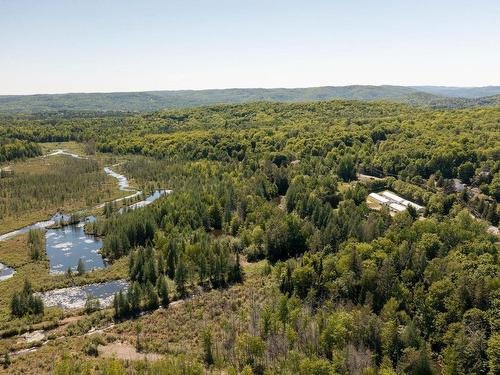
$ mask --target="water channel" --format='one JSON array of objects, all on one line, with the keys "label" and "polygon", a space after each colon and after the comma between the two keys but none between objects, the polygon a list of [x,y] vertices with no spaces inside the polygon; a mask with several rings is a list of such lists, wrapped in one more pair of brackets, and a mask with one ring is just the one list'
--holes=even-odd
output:
[{"label": "water channel", "polygon": [[[49,262],[50,274],[63,274],[69,269],[75,272],[80,259],[82,260],[86,271],[105,268],[107,264],[99,252],[102,247],[102,242],[100,238],[85,234],[84,227],[86,222],[95,220],[95,217],[90,216],[75,224],[62,226],[57,228],[47,229],[45,236],[46,240],[46,251]],[[82,308],[89,293],[100,300],[102,306],[108,306],[115,293],[121,290],[126,290],[128,284],[124,279],[105,283],[59,289],[41,293],[42,298],[47,306],[58,306],[66,308]],[[68,220],[71,217],[57,213],[51,219],[35,223],[14,231],[0,235],[0,241],[4,241],[27,232],[31,229],[38,228],[47,228]],[[125,176],[113,171],[110,167],[105,167],[103,172],[117,179],[120,190],[133,192],[133,194],[112,201],[118,202],[141,195],[141,191],[130,188],[128,180]],[[119,210],[119,213],[147,206],[162,196],[171,193],[171,190],[162,189],[154,192],[143,200],[139,201]],[[15,270],[0,263],[0,282],[15,275]],[[76,158],[84,158],[78,155],[70,153],[64,150],[57,150],[46,156],[64,155]],[[94,208],[102,208],[105,204],[100,204]]]}]

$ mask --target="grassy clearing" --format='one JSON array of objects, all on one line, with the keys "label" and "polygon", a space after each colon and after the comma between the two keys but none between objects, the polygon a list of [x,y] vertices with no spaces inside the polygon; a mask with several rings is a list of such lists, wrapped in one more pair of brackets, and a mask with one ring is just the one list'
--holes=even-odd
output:
[{"label": "grassy clearing", "polygon": [[64,149],[71,153],[79,154],[80,155],[84,155],[85,153],[84,146],[82,143],[72,142],[48,142],[46,143],[40,143],[40,145],[44,154],[46,154],[58,149]]},{"label": "grassy clearing", "polygon": [[[262,305],[276,299],[278,292],[273,277],[265,272],[266,262],[244,265],[246,277],[244,284],[238,284],[229,288],[207,292],[201,291],[190,299],[173,303],[168,309],[160,309],[132,320],[128,320],[117,324],[110,329],[98,334],[105,343],[122,342],[135,346],[137,338],[136,328],[138,323],[142,328],[139,338],[141,343],[141,352],[161,354],[166,359],[179,355],[202,361],[202,350],[200,333],[209,323],[215,338],[225,338],[227,326],[231,326],[238,332],[259,328],[253,326],[252,317],[254,311],[258,311]],[[89,356],[84,353],[84,348],[90,337],[69,337],[51,341],[36,351],[13,358],[9,373],[15,374],[29,372],[29,368],[37,368],[42,373],[53,373],[55,363],[65,355],[72,355],[80,360],[92,361],[92,366],[98,366],[104,359]],[[66,332],[79,332],[76,326],[89,327],[84,321],[96,319],[89,317],[67,326]],[[136,365],[127,361],[124,366],[132,368]],[[110,314],[109,311],[100,314]]]},{"label": "grassy clearing", "polygon": [[[48,158],[35,158],[10,164],[15,175],[0,180],[0,233],[5,233],[40,220],[46,220],[59,210],[69,213],[130,194],[119,190],[116,179],[105,174],[103,170],[104,165],[115,162],[114,158],[109,158],[98,155],[94,157],[98,161],[92,164],[86,160],[70,159],[66,156],[56,156]],[[66,148],[74,152],[82,152],[77,146],[71,144]],[[58,148],[57,146],[45,146],[48,152]]]}]

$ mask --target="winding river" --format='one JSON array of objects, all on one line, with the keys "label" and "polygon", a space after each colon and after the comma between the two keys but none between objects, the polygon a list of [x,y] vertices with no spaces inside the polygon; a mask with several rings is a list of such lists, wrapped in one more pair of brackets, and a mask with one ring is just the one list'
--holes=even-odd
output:
[{"label": "winding river", "polygon": [[[76,271],[78,262],[81,258],[87,271],[105,268],[107,264],[99,251],[102,247],[102,239],[84,233],[84,224],[95,219],[92,215],[75,224],[63,226],[59,228],[47,229],[45,236],[46,240],[46,251],[50,266],[50,274],[63,274],[69,269]],[[46,306],[58,306],[68,308],[83,307],[87,294],[91,294],[100,300],[102,306],[108,306],[114,294],[121,290],[126,290],[128,283],[122,279],[109,282],[54,290],[40,294]],[[55,225],[62,221],[67,221],[70,217],[58,213],[48,220],[35,223],[14,231],[0,235],[0,241],[5,241],[35,228],[47,228]],[[131,188],[127,177],[114,171],[109,167],[104,167],[104,173],[118,180],[118,186],[121,191],[127,191],[133,193],[127,196],[110,201],[116,203],[143,195],[142,191]],[[119,213],[147,206],[162,196],[171,193],[171,190],[161,189],[154,192],[145,199],[127,206],[119,210]],[[10,278],[15,274],[15,270],[0,263],[0,281]],[[63,155],[80,159],[86,158],[69,152],[65,150],[57,150],[43,157]],[[107,203],[103,203],[93,208],[103,208]]]}]

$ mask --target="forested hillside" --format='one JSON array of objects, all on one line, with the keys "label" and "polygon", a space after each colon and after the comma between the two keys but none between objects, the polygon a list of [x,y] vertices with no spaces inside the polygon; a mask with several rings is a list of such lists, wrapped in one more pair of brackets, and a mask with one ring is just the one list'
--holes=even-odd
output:
[{"label": "forested hillside", "polygon": [[[126,162],[115,166],[146,192],[165,187],[174,191],[147,207],[123,212],[108,204],[84,230],[103,238],[102,254],[116,266],[112,270],[130,282],[127,292],[116,293],[112,309],[103,312],[89,307],[79,322],[49,332],[54,336],[38,349],[15,357],[7,370],[20,373],[34,367],[48,373],[143,373],[202,374],[206,372],[236,374],[384,374],[497,374],[500,368],[500,298],[498,238],[485,229],[498,226],[500,191],[500,107],[437,110],[392,103],[336,100],[311,103],[255,103],[211,106],[123,116],[5,116],[0,119],[0,136],[27,142],[78,141],[96,153],[120,155]],[[399,213],[368,205],[367,194],[387,188],[426,207],[421,212],[409,208]],[[12,320],[0,318],[3,335],[12,337],[13,325],[41,323],[64,312],[49,309],[41,313],[27,313]],[[129,360],[105,358],[103,349],[121,341],[130,345],[136,356]],[[93,335],[87,334],[110,320],[113,324]],[[18,344],[12,338],[1,345],[7,351]],[[71,281],[72,274],[59,276],[58,282]],[[464,183],[464,189],[456,190],[456,182]]]},{"label": "forested hillside", "polygon": [[450,108],[498,104],[498,97],[493,104],[491,99],[469,100],[484,97],[498,95],[500,91],[497,87],[475,88],[452,88],[448,89],[430,86],[417,87],[356,85],[352,86],[299,88],[287,89],[283,88],[269,89],[250,88],[243,89],[196,90],[100,93],[82,93],[26,95],[0,95],[0,112],[23,113],[32,113],[62,111],[100,111],[131,112],[152,111],[161,109],[182,108],[213,104],[232,103],[242,103],[259,101],[290,102],[316,101],[334,99],[383,100],[442,108]]},{"label": "forested hillside", "polygon": [[500,93],[500,86],[470,87],[457,87],[435,86],[412,86],[415,90],[426,92],[433,94],[459,98],[476,98],[499,95]]}]

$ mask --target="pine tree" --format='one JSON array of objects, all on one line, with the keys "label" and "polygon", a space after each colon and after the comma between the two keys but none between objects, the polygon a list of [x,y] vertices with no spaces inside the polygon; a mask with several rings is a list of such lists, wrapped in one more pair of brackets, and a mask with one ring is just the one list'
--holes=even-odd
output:
[{"label": "pine tree", "polygon": [[146,306],[148,310],[153,310],[158,308],[159,306],[159,302],[158,295],[154,287],[151,282],[148,281],[145,287],[146,302]]},{"label": "pine tree", "polygon": [[168,307],[168,306],[170,302],[169,298],[168,287],[164,276],[160,276],[158,279],[157,284],[158,296],[159,294],[161,305],[164,307]]},{"label": "pine tree", "polygon": [[131,285],[128,291],[128,298],[130,305],[130,310],[132,314],[136,314],[140,311],[141,307],[141,300],[142,292],[139,283],[135,280]]},{"label": "pine tree", "polygon": [[32,314],[37,315],[43,314],[44,310],[43,302],[40,297],[33,295],[32,287],[28,280],[25,280],[23,288],[19,293],[15,293],[12,298],[11,303],[11,312],[13,316],[17,317],[21,317]]},{"label": "pine tree", "polygon": [[222,227],[222,211],[218,202],[217,202],[209,208],[209,219],[210,227],[216,230],[220,230]]},{"label": "pine tree", "polygon": [[30,256],[32,260],[41,260],[45,245],[45,232],[41,229],[30,229],[28,232],[27,241],[27,245]]},{"label": "pine tree", "polygon": [[235,261],[232,265],[228,276],[228,282],[231,283],[241,283],[243,280],[243,271],[241,267],[240,260],[240,256],[237,252]]},{"label": "pine tree", "polygon": [[489,221],[495,226],[498,225],[499,221],[499,218],[497,212],[497,206],[496,202],[492,202],[494,203],[490,203],[487,211],[486,218]]},{"label": "pine tree", "polygon": [[167,261],[167,275],[168,275],[170,279],[174,279],[176,270],[177,258],[177,252],[176,247],[174,243],[170,243],[170,248],[168,252]]},{"label": "pine tree", "polygon": [[187,293],[186,287],[187,277],[187,270],[185,266],[184,267],[184,262],[182,257],[180,257],[175,273],[175,277],[176,289],[179,296],[181,298],[185,297]]},{"label": "pine tree", "polygon": [[213,364],[214,363],[213,350],[212,348],[213,344],[211,329],[210,327],[206,327],[203,331],[202,334],[202,338],[204,354],[204,359],[205,363],[209,366]]},{"label": "pine tree", "polygon": [[10,366],[11,362],[10,357],[8,353],[9,352],[5,352],[3,363],[3,368],[6,369]]},{"label": "pine tree", "polygon": [[142,326],[140,322],[137,322],[135,326],[136,338],[136,348],[137,352],[140,352],[141,348],[140,335],[142,331]]},{"label": "pine tree", "polygon": [[120,311],[119,304],[120,304],[119,299],[119,293],[115,293],[114,296],[113,302],[114,314],[116,318],[119,318]]}]

